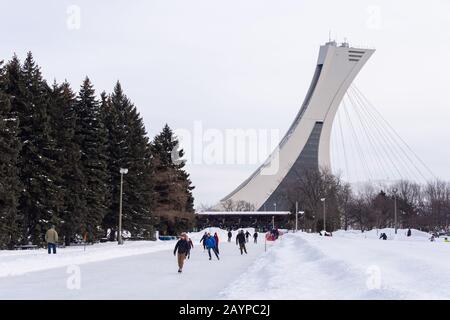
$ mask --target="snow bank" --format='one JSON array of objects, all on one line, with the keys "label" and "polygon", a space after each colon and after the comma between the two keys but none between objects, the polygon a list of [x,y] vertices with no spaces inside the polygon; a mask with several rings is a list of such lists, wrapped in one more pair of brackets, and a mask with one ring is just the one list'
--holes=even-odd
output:
[{"label": "snow bank", "polygon": [[220,293],[221,297],[227,299],[450,299],[450,274],[447,269],[450,264],[450,243],[428,241],[424,233],[412,231],[412,237],[401,236],[401,231],[395,240],[402,241],[385,241],[376,239],[376,231],[367,233],[368,238],[363,238],[356,232],[350,231],[333,233],[333,237],[322,237],[317,234],[296,233],[283,236],[282,240],[276,242],[270,249],[251,265],[249,269],[234,282]]},{"label": "snow bank", "polygon": [[380,235],[385,232],[388,237],[388,240],[405,241],[428,241],[431,236],[429,233],[425,232],[415,229],[411,229],[411,236],[407,238],[407,233],[408,229],[398,229],[395,235],[395,228],[385,228],[381,229],[373,229],[369,231],[362,232],[359,230],[340,230],[333,232],[333,237],[342,237],[352,239],[362,239],[360,238],[369,239],[379,239]]}]

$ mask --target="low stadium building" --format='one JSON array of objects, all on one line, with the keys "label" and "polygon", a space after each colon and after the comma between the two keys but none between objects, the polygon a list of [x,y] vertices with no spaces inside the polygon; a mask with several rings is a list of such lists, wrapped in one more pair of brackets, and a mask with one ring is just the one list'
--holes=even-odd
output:
[{"label": "low stadium building", "polygon": [[292,213],[288,211],[216,211],[206,212],[196,212],[197,226],[200,230],[210,227],[217,227],[229,230],[236,230],[240,228],[244,228],[252,227],[261,232],[266,232],[274,227],[284,229],[289,227],[289,221]]}]

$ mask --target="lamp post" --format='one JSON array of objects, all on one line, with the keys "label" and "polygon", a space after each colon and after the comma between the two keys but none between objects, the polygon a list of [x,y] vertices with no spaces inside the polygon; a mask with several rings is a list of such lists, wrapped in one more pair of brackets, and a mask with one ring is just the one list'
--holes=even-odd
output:
[{"label": "lamp post", "polygon": [[274,205],[274,211],[277,211],[277,203],[272,204]]},{"label": "lamp post", "polygon": [[120,195],[119,214],[119,218],[118,237],[118,244],[121,245],[123,244],[122,233],[122,208],[123,188],[123,175],[128,173],[128,169],[124,168],[120,168],[121,179],[120,184]]},{"label": "lamp post", "polygon": [[397,188],[393,188],[394,200],[394,224],[395,234],[397,234],[397,194],[398,190]]},{"label": "lamp post", "polygon": [[326,198],[321,198],[321,202],[323,202],[323,224],[324,230],[326,233],[326,206],[325,204]]}]

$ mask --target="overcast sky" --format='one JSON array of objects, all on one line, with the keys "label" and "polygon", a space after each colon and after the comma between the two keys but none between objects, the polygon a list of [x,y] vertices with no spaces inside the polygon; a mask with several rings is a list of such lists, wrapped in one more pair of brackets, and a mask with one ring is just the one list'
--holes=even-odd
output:
[{"label": "overcast sky", "polygon": [[[315,67],[319,46],[328,40],[330,29],[332,37],[342,42],[346,37],[351,45],[375,47],[377,51],[356,79],[357,85],[436,175],[450,181],[450,125],[450,83],[448,77],[450,70],[450,0],[412,1],[288,1],[238,0],[216,1],[209,0],[49,1],[0,0],[1,16],[0,59],[9,59],[15,51],[22,60],[28,50],[32,51],[47,80],[68,80],[77,91],[84,76],[90,76],[98,93],[104,90],[110,92],[116,80],[120,80],[126,93],[136,105],[144,119],[149,136],[153,137],[166,122],[175,129],[193,130],[195,121],[201,121],[202,128],[221,130],[232,129],[277,130],[282,136],[293,120],[306,93]],[[256,163],[244,165],[208,165],[204,163],[188,165],[195,187],[196,204],[216,202],[239,184],[257,167]]]}]

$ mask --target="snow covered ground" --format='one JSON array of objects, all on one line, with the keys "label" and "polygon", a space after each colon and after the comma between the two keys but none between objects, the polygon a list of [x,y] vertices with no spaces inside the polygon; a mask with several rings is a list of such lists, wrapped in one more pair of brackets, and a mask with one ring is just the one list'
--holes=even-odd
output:
[{"label": "snow covered ground", "polygon": [[[248,255],[241,256],[234,242],[226,243],[226,231],[211,228],[211,232],[219,231],[221,260],[209,260],[199,243],[202,232],[190,235],[196,245],[182,275],[177,273],[176,259],[172,252],[175,241],[139,242],[127,242],[122,247],[112,243],[88,246],[85,252],[82,247],[60,249],[57,255],[48,255],[45,250],[27,251],[0,251],[0,299],[426,299],[450,299],[450,243],[445,243],[441,237],[435,242],[429,242],[427,234],[413,229],[413,237],[406,237],[406,230],[399,230],[398,236],[390,229],[362,233],[358,231],[337,231],[330,237],[321,237],[316,234],[288,233],[275,243],[269,243],[268,250],[264,251],[264,239],[261,233],[258,244],[248,243]],[[385,231],[389,237],[387,241],[378,240],[378,235]]]},{"label": "snow covered ground", "polygon": [[430,242],[428,234],[413,229],[411,237],[406,237],[406,230],[399,230],[397,236],[391,228],[378,231],[386,233],[391,241],[378,240],[377,230],[364,233],[357,231],[338,231],[331,237],[321,237],[316,234],[299,233],[286,235],[276,246],[258,259],[247,272],[243,274],[232,284],[220,293],[222,298],[245,299],[410,299],[450,299],[450,243],[445,243],[441,237],[435,242]]}]

